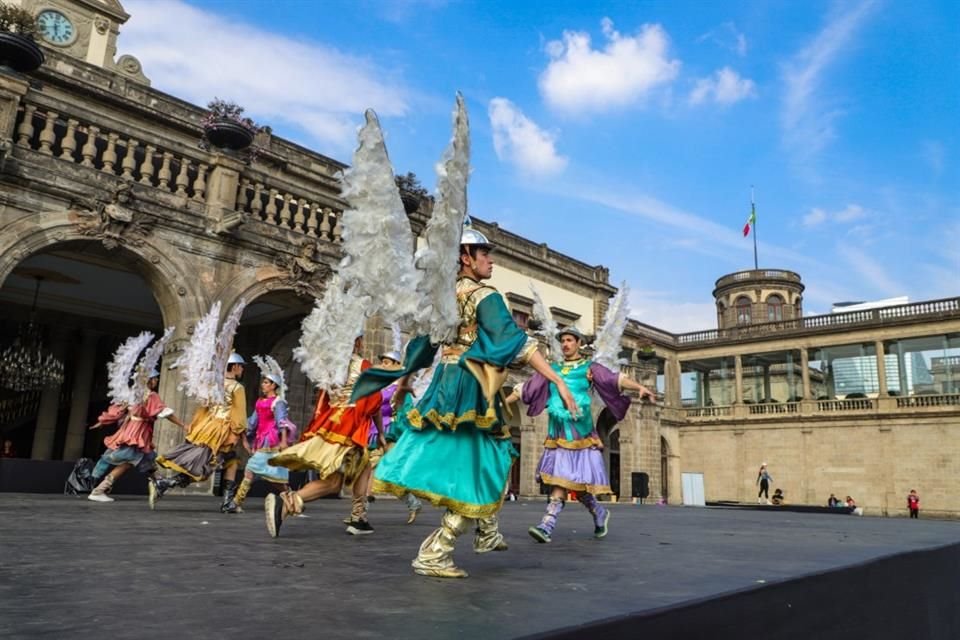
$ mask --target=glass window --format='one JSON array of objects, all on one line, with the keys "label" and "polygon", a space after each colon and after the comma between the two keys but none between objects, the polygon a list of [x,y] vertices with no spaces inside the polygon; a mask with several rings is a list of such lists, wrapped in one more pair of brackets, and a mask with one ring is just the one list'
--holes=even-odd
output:
[{"label": "glass window", "polygon": [[743,398],[745,403],[770,403],[793,402],[801,400],[803,392],[801,361],[799,350],[784,351],[745,355],[741,357],[742,370]]},{"label": "glass window", "polygon": [[768,322],[783,321],[783,307],[784,301],[781,296],[775,294],[767,297]]},{"label": "glass window", "polygon": [[735,398],[735,368],[733,356],[692,361],[681,362],[681,397],[682,405],[686,407],[704,407],[733,405]]},{"label": "glass window", "polygon": [[528,313],[519,310],[515,310],[511,313],[516,324],[522,329],[526,329],[530,317]]},{"label": "glass window", "polygon": [[751,301],[749,297],[745,296],[742,296],[737,299],[735,304],[737,312],[737,324],[741,325],[750,324],[751,322]]},{"label": "glass window", "polygon": [[960,334],[949,334],[889,341],[885,345],[885,360],[888,391],[891,395],[916,395],[960,393]]},{"label": "glass window", "polygon": [[[875,397],[879,394],[879,380],[874,343],[861,344],[843,345],[812,349],[809,355],[809,369],[812,395],[814,399],[837,399]],[[890,373],[888,368],[887,375],[889,381]]]}]

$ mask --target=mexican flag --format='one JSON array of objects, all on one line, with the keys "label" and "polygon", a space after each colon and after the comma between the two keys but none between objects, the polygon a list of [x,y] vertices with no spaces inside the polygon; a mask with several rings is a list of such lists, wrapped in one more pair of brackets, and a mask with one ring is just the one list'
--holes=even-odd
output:
[{"label": "mexican flag", "polygon": [[751,213],[746,222],[743,228],[743,236],[746,237],[750,234],[751,228],[755,225],[756,219],[755,206],[752,202],[751,207]]}]

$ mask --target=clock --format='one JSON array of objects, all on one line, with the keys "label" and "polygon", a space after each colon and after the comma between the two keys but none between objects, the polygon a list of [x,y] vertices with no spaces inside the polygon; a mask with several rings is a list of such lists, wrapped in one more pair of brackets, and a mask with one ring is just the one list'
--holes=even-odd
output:
[{"label": "clock", "polygon": [[68,17],[59,11],[48,9],[40,12],[37,16],[37,22],[40,33],[45,40],[50,43],[57,46],[67,46],[73,43],[77,37],[77,31],[75,27]]}]

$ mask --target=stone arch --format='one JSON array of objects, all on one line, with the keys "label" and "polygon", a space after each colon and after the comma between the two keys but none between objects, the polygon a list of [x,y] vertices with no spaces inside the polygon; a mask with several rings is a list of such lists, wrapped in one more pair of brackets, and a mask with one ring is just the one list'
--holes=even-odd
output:
[{"label": "stone arch", "polygon": [[[203,298],[196,289],[195,281],[184,266],[163,257],[174,253],[174,249],[154,235],[139,239],[134,243],[121,243],[118,249],[135,258],[133,264],[137,272],[149,285],[167,325],[176,324],[186,318],[197,318],[203,311],[200,303]],[[19,263],[31,256],[60,245],[67,247],[74,242],[97,242],[95,238],[83,234],[78,226],[81,217],[75,210],[65,209],[58,211],[49,211],[36,214],[43,217],[43,224],[39,225],[33,221],[34,216],[26,216],[5,227],[0,235],[0,287]]]}]

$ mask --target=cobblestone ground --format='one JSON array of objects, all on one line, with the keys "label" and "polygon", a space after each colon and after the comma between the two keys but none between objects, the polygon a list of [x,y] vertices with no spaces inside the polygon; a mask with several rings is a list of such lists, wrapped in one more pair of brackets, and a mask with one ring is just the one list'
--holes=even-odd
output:
[{"label": "cobblestone ground", "polygon": [[467,580],[447,581],[414,576],[409,565],[422,539],[438,524],[440,512],[426,505],[415,525],[405,526],[406,510],[397,500],[380,498],[370,509],[375,535],[351,538],[340,520],[349,513],[349,500],[324,500],[309,504],[305,517],[287,521],[278,540],[266,536],[261,499],[250,499],[245,515],[220,515],[217,497],[167,496],[152,513],[143,498],[121,496],[112,505],[53,495],[0,494],[0,637],[112,638],[162,638],[256,637],[389,638],[514,637],[749,588],[909,550],[935,547],[960,540],[960,524],[953,522],[720,509],[614,505],[607,539],[592,539],[592,521],[580,504],[567,505],[552,544],[537,545],[525,532],[540,519],[543,502],[506,503],[500,519],[511,550],[479,556],[472,552],[470,535],[461,538],[456,560],[472,574]]}]

